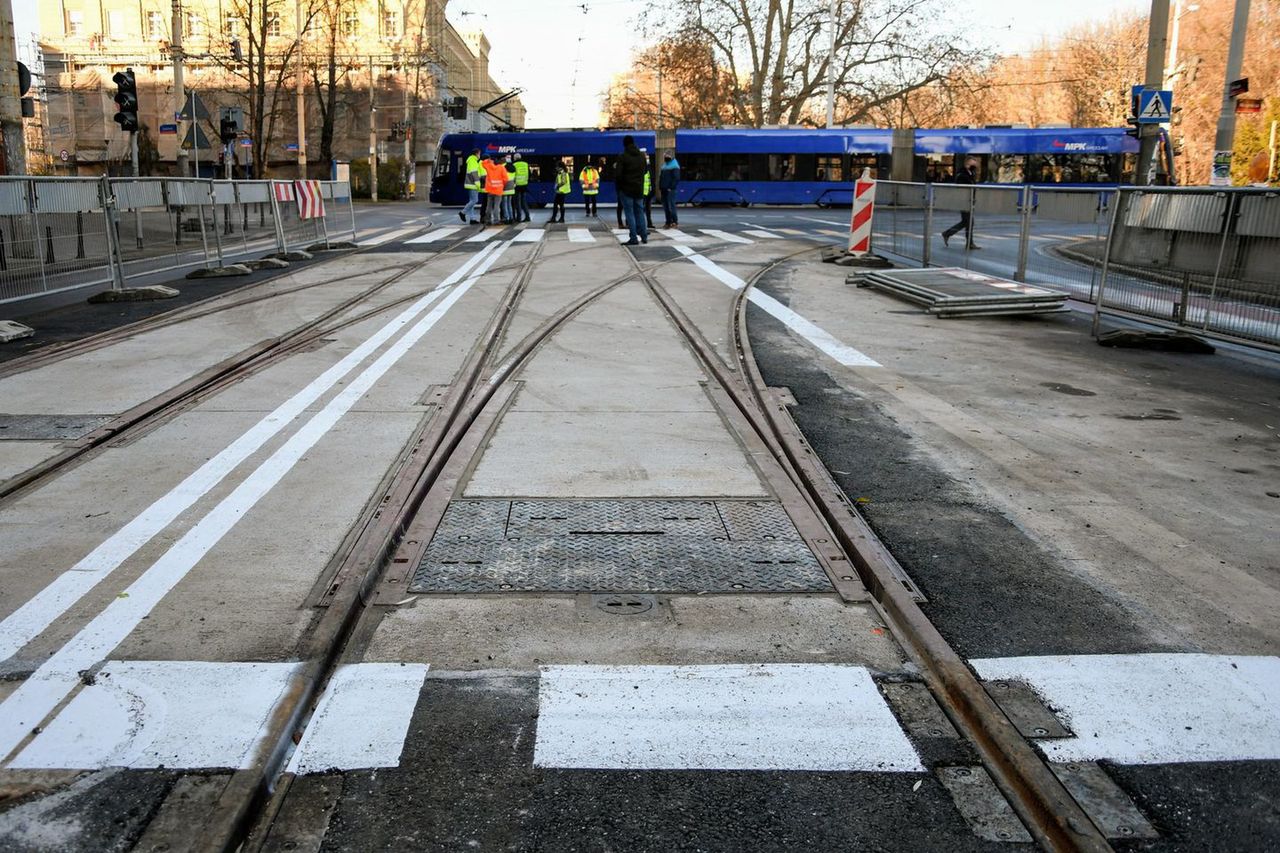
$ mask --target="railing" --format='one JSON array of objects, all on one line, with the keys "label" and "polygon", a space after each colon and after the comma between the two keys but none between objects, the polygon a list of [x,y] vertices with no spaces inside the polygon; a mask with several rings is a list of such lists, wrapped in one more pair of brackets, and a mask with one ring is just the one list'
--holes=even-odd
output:
[{"label": "railing", "polygon": [[1280,347],[1280,195],[1274,190],[1195,188],[1089,188],[976,186],[879,181],[877,187],[873,245],[877,252],[922,266],[955,266],[1064,290],[1077,300],[1094,303],[1096,314],[1124,315],[1161,325],[1268,347]]},{"label": "railing", "polygon": [[323,216],[302,219],[293,182],[154,178],[70,178],[0,177],[0,305],[66,291],[123,287],[128,279],[160,273],[224,266],[238,259],[294,251],[340,239],[354,239],[354,213],[348,182],[319,182],[325,205]]}]

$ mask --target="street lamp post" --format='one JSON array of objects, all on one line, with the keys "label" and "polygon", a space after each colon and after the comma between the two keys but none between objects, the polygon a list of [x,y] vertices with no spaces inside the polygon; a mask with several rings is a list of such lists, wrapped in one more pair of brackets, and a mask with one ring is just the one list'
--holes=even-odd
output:
[{"label": "street lamp post", "polygon": [[303,19],[302,0],[295,0],[295,33],[297,41],[295,46],[296,62],[295,78],[297,125],[297,176],[299,180],[306,180],[307,173],[305,90],[303,59]]}]

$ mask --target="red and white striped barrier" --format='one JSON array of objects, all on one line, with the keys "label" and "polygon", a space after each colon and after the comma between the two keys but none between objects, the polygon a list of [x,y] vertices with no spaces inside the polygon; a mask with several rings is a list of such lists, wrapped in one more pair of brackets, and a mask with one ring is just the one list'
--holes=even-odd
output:
[{"label": "red and white striped barrier", "polygon": [[297,191],[296,196],[299,219],[323,218],[325,214],[324,209],[324,201],[322,196],[320,182],[316,180],[300,180],[294,182]]},{"label": "red and white striped barrier", "polygon": [[275,199],[279,202],[290,202],[294,201],[293,183],[286,181],[274,181],[273,186]]},{"label": "red and white striped barrier", "polygon": [[865,168],[862,176],[855,181],[848,246],[848,253],[856,257],[864,257],[870,253],[872,236],[872,222],[876,181],[871,175],[869,168]]}]

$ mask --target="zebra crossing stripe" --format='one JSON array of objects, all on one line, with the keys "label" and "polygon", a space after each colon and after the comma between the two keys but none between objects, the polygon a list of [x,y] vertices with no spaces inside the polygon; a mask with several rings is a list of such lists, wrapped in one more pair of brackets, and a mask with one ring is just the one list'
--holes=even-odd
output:
[{"label": "zebra crossing stripe", "polygon": [[526,228],[517,233],[513,242],[538,242],[542,240],[546,233],[545,229]]},{"label": "zebra crossing stripe", "polygon": [[406,241],[406,244],[419,244],[443,241],[461,229],[458,227],[447,227],[430,231],[418,237]]},{"label": "zebra crossing stripe", "polygon": [[501,233],[499,230],[492,230],[488,228],[484,228],[479,232],[471,237],[467,238],[465,242],[472,243],[486,242]]},{"label": "zebra crossing stripe", "polygon": [[588,243],[595,242],[595,239],[588,228],[567,228],[568,240],[575,243]]},{"label": "zebra crossing stripe", "polygon": [[658,229],[656,232],[675,242],[694,245],[704,242],[699,238],[676,229]]},{"label": "zebra crossing stripe", "polygon": [[745,244],[749,244],[755,241],[724,231],[712,229],[700,229],[701,233],[719,240],[735,243]]},{"label": "zebra crossing stripe", "polygon": [[785,239],[781,235],[763,230],[745,230],[741,233],[761,239]]},{"label": "zebra crossing stripe", "polygon": [[374,247],[382,245],[401,238],[418,230],[417,228],[405,228],[384,233],[372,238],[362,241],[364,246],[369,247]]}]

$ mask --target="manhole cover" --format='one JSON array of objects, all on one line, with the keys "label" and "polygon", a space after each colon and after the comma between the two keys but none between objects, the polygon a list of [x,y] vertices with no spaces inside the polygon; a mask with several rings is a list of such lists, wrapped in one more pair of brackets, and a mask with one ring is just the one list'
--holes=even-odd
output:
[{"label": "manhole cover", "polygon": [[618,595],[601,595],[593,596],[595,606],[600,610],[611,615],[626,616],[642,614],[651,611],[656,603],[655,599],[648,595],[626,594]]}]

